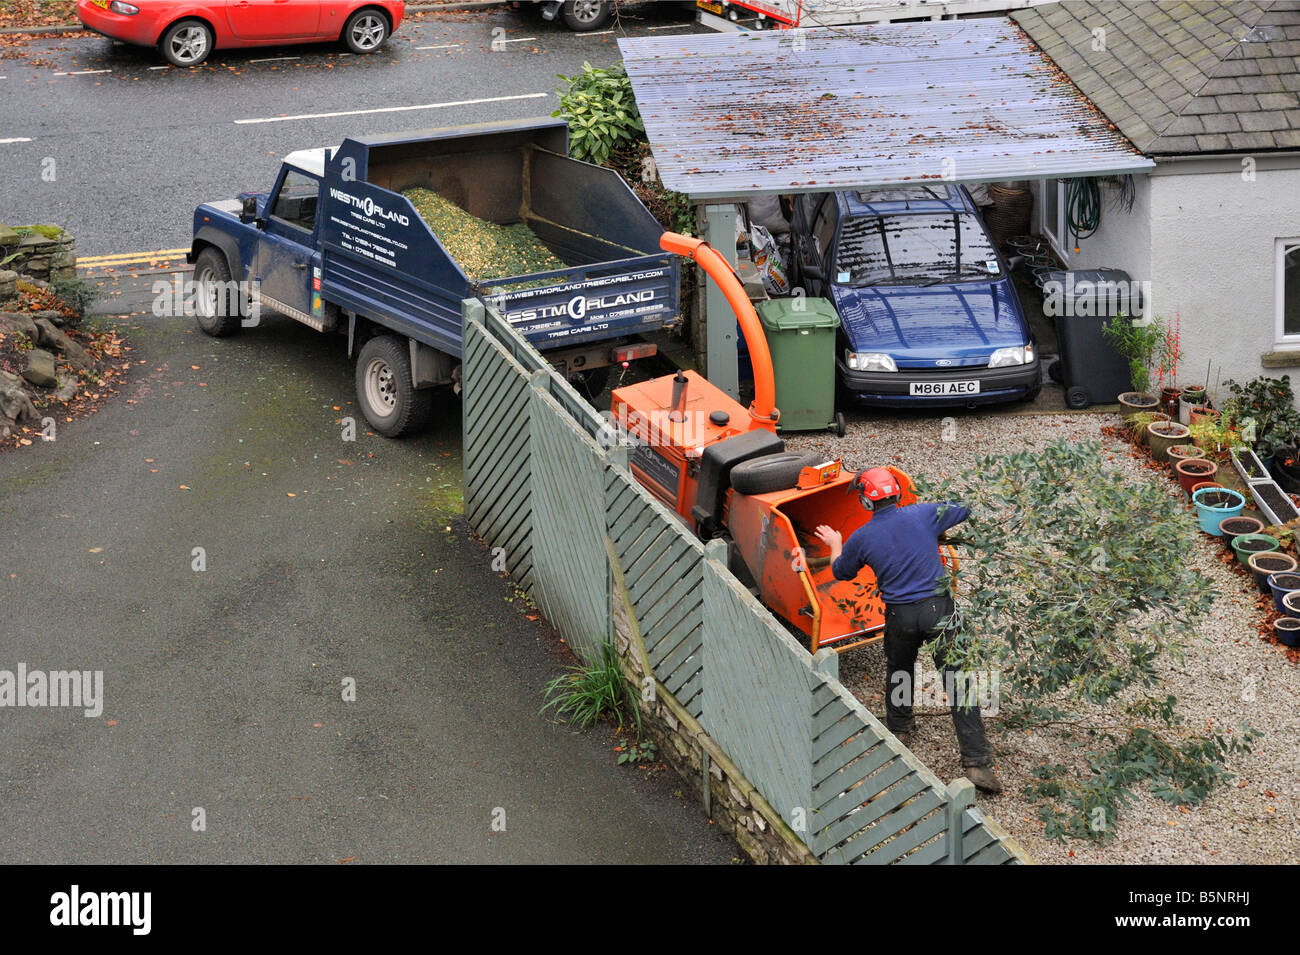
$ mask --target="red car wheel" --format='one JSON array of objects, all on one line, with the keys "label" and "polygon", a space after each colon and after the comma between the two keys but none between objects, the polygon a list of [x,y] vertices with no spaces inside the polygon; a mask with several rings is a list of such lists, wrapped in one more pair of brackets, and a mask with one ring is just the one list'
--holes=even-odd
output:
[{"label": "red car wheel", "polygon": [[214,46],[214,38],[212,29],[200,20],[189,19],[176,22],[165,31],[159,45],[160,52],[166,60],[177,67],[192,67],[201,64],[208,56]]},{"label": "red car wheel", "polygon": [[343,39],[348,48],[354,53],[361,54],[373,52],[382,46],[388,35],[389,29],[387,17],[377,9],[364,9],[356,12],[348,19],[343,32]]}]

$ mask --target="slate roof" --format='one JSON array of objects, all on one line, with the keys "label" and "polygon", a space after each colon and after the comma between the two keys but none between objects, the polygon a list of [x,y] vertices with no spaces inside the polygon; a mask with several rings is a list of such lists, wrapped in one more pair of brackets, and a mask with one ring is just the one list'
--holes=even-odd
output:
[{"label": "slate roof", "polygon": [[1178,2],[1117,2],[1111,0],[1073,0],[1019,10],[1010,15],[1032,39],[1134,145],[1148,155],[1162,155],[1300,149],[1300,0],[1241,0],[1229,3],[1182,0]]}]

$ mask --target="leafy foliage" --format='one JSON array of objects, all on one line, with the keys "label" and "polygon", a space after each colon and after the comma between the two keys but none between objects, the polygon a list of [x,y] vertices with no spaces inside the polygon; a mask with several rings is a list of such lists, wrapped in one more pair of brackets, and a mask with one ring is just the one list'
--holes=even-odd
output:
[{"label": "leafy foliage", "polygon": [[636,723],[639,736],[640,726],[640,715],[633,698],[627,691],[627,686],[613,643],[602,643],[599,661],[592,664],[571,665],[567,673],[548,683],[545,688],[546,702],[540,712],[551,709],[565,721],[584,728],[594,725],[603,715],[611,716],[621,727],[629,714]]},{"label": "leafy foliage", "polygon": [[1181,353],[1177,337],[1162,319],[1158,318],[1148,322],[1135,321],[1121,313],[1114,316],[1103,328],[1103,336],[1128,360],[1133,390],[1140,393],[1148,393],[1152,385],[1152,373],[1155,368],[1164,369],[1176,365]]},{"label": "leafy foliage", "polygon": [[1261,458],[1271,457],[1280,446],[1294,444],[1300,432],[1300,414],[1295,407],[1295,396],[1288,376],[1284,375],[1280,380],[1261,376],[1243,384],[1230,380],[1226,383],[1231,394],[1224,406],[1223,415],[1234,422],[1253,446]]},{"label": "leafy foliage", "polygon": [[572,77],[558,76],[568,87],[562,88],[560,109],[552,115],[565,117],[570,127],[570,156],[599,165],[607,164],[615,152],[632,144],[644,135],[644,128],[626,71],[621,64],[605,69],[599,69],[584,61],[582,72]]},{"label": "leafy foliage", "polygon": [[79,277],[67,279],[55,279],[51,286],[53,294],[65,315],[67,326],[79,326],[84,320],[88,310],[100,297],[99,289]]},{"label": "leafy foliage", "polygon": [[1076,777],[1065,766],[1042,766],[1029,793],[1040,801],[1048,835],[1110,840],[1121,809],[1132,801],[1135,787],[1144,781],[1155,796],[1175,802],[1198,803],[1226,774],[1224,758],[1249,748],[1252,730],[1232,738],[1195,735],[1181,725],[1175,697],[1160,688],[1159,664],[1166,654],[1179,654],[1184,635],[1208,609],[1214,596],[1206,578],[1184,564],[1198,532],[1181,502],[1156,483],[1122,478],[1105,466],[1099,445],[1057,442],[1037,451],[986,457],[952,480],[936,486],[917,485],[931,500],[961,500],[973,510],[961,536],[979,559],[964,563],[961,579],[963,628],[949,642],[948,659],[965,670],[1000,672],[1002,728],[1036,728],[1060,734],[1082,754]]}]

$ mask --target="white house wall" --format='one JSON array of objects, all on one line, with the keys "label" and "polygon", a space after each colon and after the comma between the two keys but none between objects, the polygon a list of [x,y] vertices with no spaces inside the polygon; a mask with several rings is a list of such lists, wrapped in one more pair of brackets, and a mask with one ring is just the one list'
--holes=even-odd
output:
[{"label": "white house wall", "polygon": [[1156,313],[1169,318],[1180,314],[1184,356],[1179,373],[1184,383],[1203,378],[1208,360],[1225,379],[1246,380],[1265,373],[1274,376],[1300,372],[1300,351],[1295,352],[1295,368],[1264,367],[1261,358],[1276,349],[1275,239],[1300,235],[1300,168],[1268,168],[1261,160],[1252,181],[1243,180],[1240,159],[1161,164],[1150,178],[1150,274]]}]

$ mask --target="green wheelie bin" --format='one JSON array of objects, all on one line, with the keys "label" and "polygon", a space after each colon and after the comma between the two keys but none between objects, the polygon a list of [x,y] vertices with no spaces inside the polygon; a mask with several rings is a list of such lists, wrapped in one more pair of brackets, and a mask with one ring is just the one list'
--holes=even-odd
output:
[{"label": "green wheelie bin", "polygon": [[769,345],[774,372],[776,405],[780,412],[778,430],[783,432],[833,429],[841,437],[845,432],[844,416],[835,410],[835,347],[839,318],[831,302],[824,298],[795,297],[770,299],[758,305],[757,311]]}]

